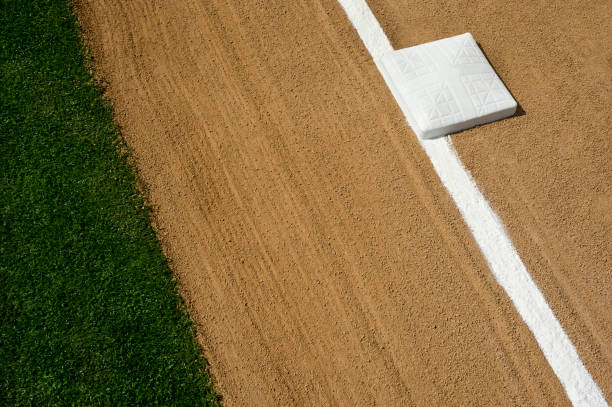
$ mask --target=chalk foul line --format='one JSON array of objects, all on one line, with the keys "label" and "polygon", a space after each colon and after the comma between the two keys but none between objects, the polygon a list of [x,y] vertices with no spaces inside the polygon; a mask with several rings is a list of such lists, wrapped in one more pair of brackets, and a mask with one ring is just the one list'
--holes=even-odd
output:
[{"label": "chalk foul line", "polygon": [[[601,391],[583,364],[574,346],[552,311],[541,292],[530,276],[505,230],[503,225],[482,194],[470,174],[462,164],[448,137],[431,140],[418,139],[422,147],[430,159],[440,179],[457,206],[497,281],[505,291],[534,336],[545,357],[560,381],[569,399],[574,406],[595,407],[603,407],[608,405]],[[368,50],[399,105],[403,108],[388,75],[379,62],[380,57],[394,50],[380,25],[364,0],[338,0]],[[410,112],[403,111],[410,122]]]}]

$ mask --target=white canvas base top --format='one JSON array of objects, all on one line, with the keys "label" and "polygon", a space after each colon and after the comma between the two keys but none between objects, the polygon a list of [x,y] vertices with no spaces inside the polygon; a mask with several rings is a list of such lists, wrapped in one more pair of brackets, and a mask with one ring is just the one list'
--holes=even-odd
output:
[{"label": "white canvas base top", "polygon": [[407,48],[387,53],[380,60],[379,67],[384,70],[393,93],[413,130],[420,138],[434,138],[507,117],[511,116],[515,113],[517,104],[489,63],[470,33],[460,35]]}]

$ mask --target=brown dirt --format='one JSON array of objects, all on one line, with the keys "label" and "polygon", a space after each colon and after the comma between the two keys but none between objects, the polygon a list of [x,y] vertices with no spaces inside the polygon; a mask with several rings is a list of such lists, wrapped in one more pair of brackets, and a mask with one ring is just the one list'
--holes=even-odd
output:
[{"label": "brown dirt", "polygon": [[152,204],[159,233],[199,333],[199,338],[226,406],[262,405],[568,405],[563,391],[524,323],[491,275],[451,199],[447,195],[367,53],[335,0],[244,2],[234,6],[225,1],[81,0],[76,7],[99,73],[110,83],[108,93]]},{"label": "brown dirt", "polygon": [[577,0],[520,2],[488,2],[476,6],[470,1],[421,1],[371,0],[371,7],[396,49],[465,32],[470,31],[525,112],[511,119],[480,127],[452,136],[453,142],[463,162],[473,175],[484,194],[501,217],[524,262],[578,350],[585,364],[608,399],[612,399],[612,215],[612,81],[612,8],[609,1],[585,1]]}]

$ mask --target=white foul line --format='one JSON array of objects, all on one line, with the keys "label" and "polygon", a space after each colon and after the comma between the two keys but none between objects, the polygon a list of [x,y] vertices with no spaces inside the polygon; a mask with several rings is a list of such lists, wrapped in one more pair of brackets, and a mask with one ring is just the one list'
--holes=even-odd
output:
[{"label": "white foul line", "polygon": [[[495,278],[507,293],[521,316],[531,331],[574,406],[596,407],[608,405],[601,391],[583,364],[575,348],[547,303],[544,297],[530,276],[499,219],[479,190],[475,182],[460,161],[448,137],[431,140],[418,140],[431,161],[439,177],[456,204],[482,252]],[[391,44],[368,6],[364,0],[338,0],[354,26],[384,78],[397,100],[397,95],[385,71],[378,61],[384,54],[393,51]]]}]

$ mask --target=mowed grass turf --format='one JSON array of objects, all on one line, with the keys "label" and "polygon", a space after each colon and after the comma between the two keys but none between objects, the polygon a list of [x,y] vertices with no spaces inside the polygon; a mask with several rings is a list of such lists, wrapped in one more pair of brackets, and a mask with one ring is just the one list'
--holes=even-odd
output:
[{"label": "mowed grass turf", "polygon": [[218,401],[194,338],[194,332],[148,219],[148,212],[135,187],[135,177],[120,150],[120,137],[109,108],[101,98],[102,91],[88,72],[77,26],[70,7],[62,0],[44,1],[0,0],[0,319],[0,405],[217,405]]}]

